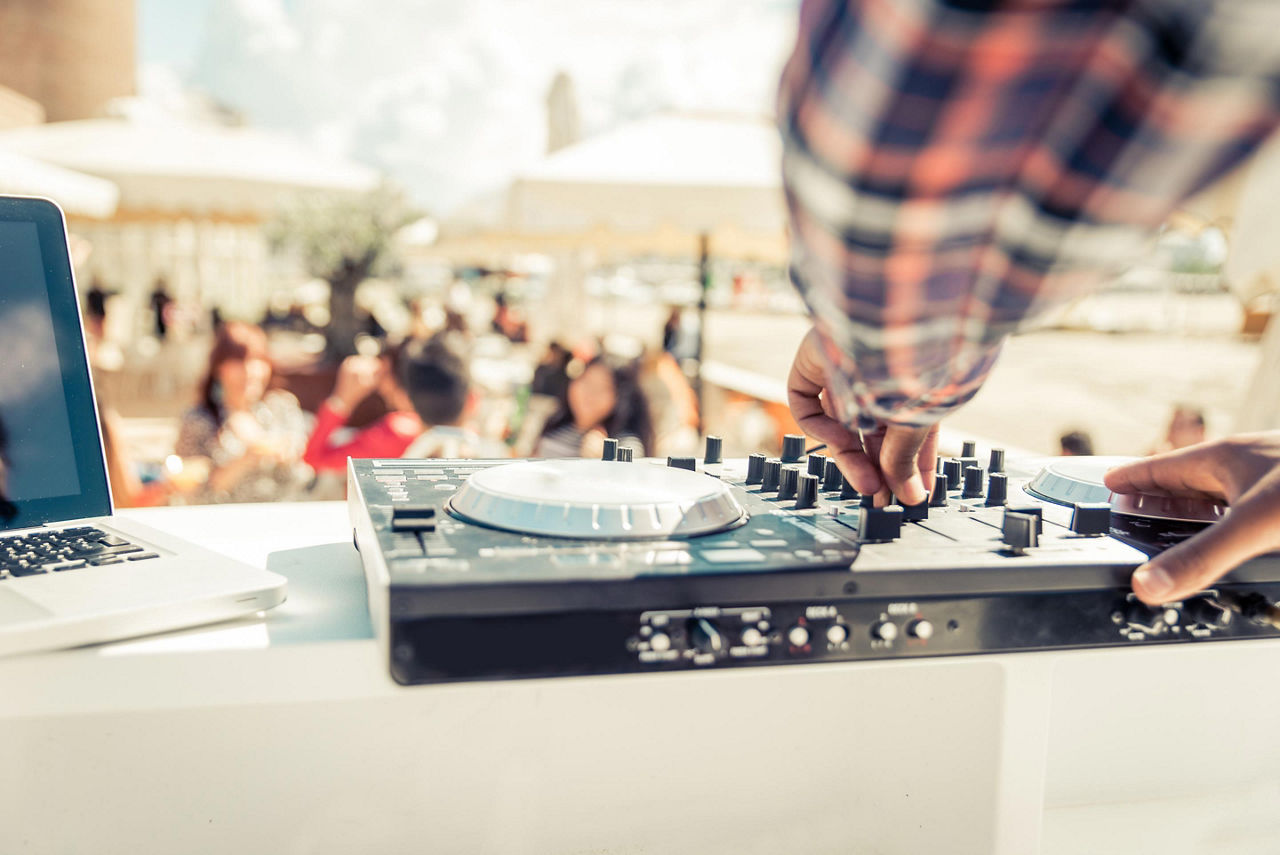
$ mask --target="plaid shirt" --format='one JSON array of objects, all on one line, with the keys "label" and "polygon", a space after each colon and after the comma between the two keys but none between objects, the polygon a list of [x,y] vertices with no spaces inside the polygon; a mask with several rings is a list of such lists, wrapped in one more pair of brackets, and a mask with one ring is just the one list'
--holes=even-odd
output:
[{"label": "plaid shirt", "polygon": [[779,100],[784,177],[793,233],[792,274],[823,338],[837,412],[848,424],[930,424],[970,399],[989,374],[1004,338],[1043,309],[1079,292],[1133,257],[1177,203],[1210,183],[1249,155],[1280,121],[1280,0],[805,0],[797,44],[783,72]]}]

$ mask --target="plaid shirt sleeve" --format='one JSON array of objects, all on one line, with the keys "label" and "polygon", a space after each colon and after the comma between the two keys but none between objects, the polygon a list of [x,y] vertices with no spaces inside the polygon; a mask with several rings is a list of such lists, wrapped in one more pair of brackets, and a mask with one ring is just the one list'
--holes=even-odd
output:
[{"label": "plaid shirt sleeve", "polygon": [[992,368],[1003,339],[1022,323],[1131,260],[1177,203],[1224,174],[1258,147],[1280,121],[1280,1],[1267,0],[804,0],[796,46],[783,72],[779,96],[784,181],[792,228],[792,275],[821,332],[835,405],[848,424],[930,424],[972,398]]}]

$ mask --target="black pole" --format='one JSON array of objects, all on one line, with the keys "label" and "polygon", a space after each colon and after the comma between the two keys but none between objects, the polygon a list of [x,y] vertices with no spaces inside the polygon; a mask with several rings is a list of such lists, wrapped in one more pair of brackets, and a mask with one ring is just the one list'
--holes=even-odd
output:
[{"label": "black pole", "polygon": [[695,354],[693,383],[697,408],[697,428],[700,434],[704,426],[704,406],[702,376],[707,298],[711,282],[711,275],[709,249],[710,238],[708,233],[704,232],[699,235],[699,280],[700,284],[698,304],[698,323]]}]

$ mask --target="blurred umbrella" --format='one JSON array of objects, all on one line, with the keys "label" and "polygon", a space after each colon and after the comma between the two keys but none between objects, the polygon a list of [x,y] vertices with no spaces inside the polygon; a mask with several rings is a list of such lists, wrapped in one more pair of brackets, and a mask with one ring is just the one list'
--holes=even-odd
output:
[{"label": "blurred umbrella", "polygon": [[55,200],[68,214],[105,220],[115,212],[119,195],[116,185],[111,181],[50,164],[10,151],[0,149],[0,193],[46,197]]}]

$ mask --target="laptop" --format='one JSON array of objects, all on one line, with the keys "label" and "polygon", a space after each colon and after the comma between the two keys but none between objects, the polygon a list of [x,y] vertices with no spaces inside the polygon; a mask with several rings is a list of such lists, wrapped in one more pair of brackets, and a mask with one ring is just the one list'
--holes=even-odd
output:
[{"label": "laptop", "polygon": [[51,200],[0,196],[0,655],[84,645],[220,621],[275,606],[285,598],[285,579],[114,515],[62,210]]}]

